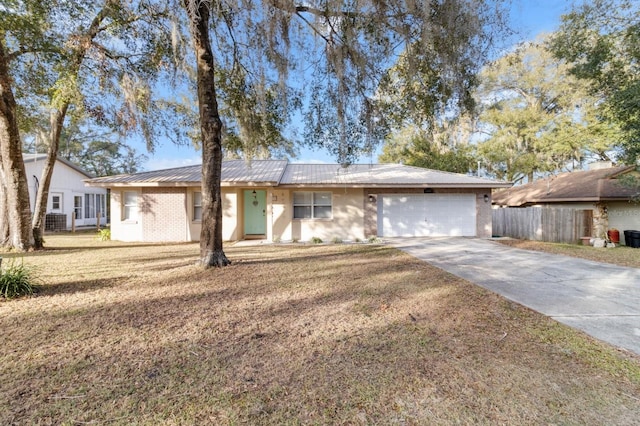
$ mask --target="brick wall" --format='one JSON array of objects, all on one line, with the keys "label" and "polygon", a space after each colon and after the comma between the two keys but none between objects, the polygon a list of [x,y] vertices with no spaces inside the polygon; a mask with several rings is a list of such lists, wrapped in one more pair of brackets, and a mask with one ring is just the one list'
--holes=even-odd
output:
[{"label": "brick wall", "polygon": [[140,212],[143,228],[143,240],[155,242],[174,241],[187,241],[187,231],[189,216],[190,206],[187,206],[186,188],[143,188],[140,207]]}]

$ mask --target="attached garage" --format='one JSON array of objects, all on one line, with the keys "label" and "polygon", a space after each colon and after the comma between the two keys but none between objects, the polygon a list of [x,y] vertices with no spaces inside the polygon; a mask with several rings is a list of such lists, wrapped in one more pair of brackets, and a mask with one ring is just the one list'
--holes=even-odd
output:
[{"label": "attached garage", "polygon": [[476,194],[455,193],[455,194],[432,193],[430,194],[399,194],[381,195],[378,199],[378,235],[386,237],[473,236],[477,236],[476,215]]},{"label": "attached garage", "polygon": [[[334,239],[361,240],[373,237],[414,236],[469,236],[487,238],[492,236],[491,209],[491,189],[511,187],[511,183],[399,164],[353,164],[346,167],[338,164],[290,164],[285,160],[231,160],[223,162],[221,183],[223,198],[223,238],[230,241],[245,238],[263,238],[267,241],[309,241],[318,238],[328,242]],[[202,229],[201,165],[91,179],[88,184],[112,189],[111,212],[120,212],[111,216],[112,235],[128,240],[151,241],[198,240]],[[138,191],[142,202],[152,193],[155,197],[163,195],[161,203],[139,202],[135,196],[129,204],[123,194]],[[125,220],[132,211],[136,213],[135,220]]]}]

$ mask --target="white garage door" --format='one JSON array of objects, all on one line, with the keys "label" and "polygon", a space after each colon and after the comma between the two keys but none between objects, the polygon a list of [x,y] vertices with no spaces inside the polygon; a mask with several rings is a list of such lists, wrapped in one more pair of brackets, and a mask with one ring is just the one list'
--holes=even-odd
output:
[{"label": "white garage door", "polygon": [[404,195],[384,195],[378,198],[378,235],[389,237],[436,236],[476,236],[476,200],[474,194],[406,194]]}]

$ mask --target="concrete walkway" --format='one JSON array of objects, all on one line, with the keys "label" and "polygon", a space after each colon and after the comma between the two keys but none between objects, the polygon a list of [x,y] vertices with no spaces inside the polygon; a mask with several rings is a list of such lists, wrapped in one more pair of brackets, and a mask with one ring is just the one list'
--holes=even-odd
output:
[{"label": "concrete walkway", "polygon": [[560,322],[583,331],[611,344],[640,354],[640,269],[623,267],[552,254],[515,249],[490,240],[470,238],[448,238],[399,238],[385,239],[392,245],[420,259],[555,319]]}]

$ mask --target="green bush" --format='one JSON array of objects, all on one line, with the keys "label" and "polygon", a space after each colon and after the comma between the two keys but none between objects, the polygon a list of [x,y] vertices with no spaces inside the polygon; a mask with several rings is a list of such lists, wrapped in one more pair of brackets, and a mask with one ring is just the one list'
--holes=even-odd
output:
[{"label": "green bush", "polygon": [[323,240],[321,238],[317,237],[312,237],[310,240],[311,243],[315,244],[319,244],[323,243]]},{"label": "green bush", "polygon": [[33,267],[26,265],[21,261],[18,265],[13,258],[11,259],[6,267],[3,267],[0,271],[0,295],[6,299],[10,299],[22,296],[31,295],[36,291],[35,281],[36,281],[35,271]]},{"label": "green bush", "polygon": [[111,232],[109,228],[103,228],[98,231],[98,240],[103,241],[107,241],[111,240]]},{"label": "green bush", "polygon": [[332,243],[335,244],[339,244],[343,243],[343,240],[342,239],[338,237],[334,237],[332,240]]}]

